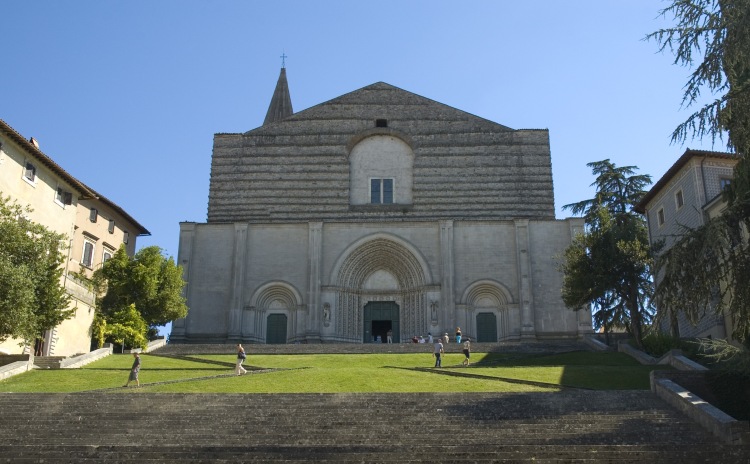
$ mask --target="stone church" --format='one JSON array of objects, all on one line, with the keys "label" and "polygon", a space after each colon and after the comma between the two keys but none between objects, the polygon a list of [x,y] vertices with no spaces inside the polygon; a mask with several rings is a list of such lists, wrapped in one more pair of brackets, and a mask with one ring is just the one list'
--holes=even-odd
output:
[{"label": "stone church", "polygon": [[181,222],[178,261],[183,266],[189,315],[172,323],[171,343],[368,343],[386,340],[386,333],[392,331],[394,342],[406,342],[416,335],[454,333],[459,326],[464,335],[481,342],[575,339],[592,330],[589,310],[572,311],[561,300],[562,275],[557,271],[559,256],[583,226],[581,218],[555,220],[549,136],[547,129],[512,129],[393,86],[381,81],[294,114],[285,71],[283,67],[263,125],[244,133],[221,133],[214,136],[207,223]]}]

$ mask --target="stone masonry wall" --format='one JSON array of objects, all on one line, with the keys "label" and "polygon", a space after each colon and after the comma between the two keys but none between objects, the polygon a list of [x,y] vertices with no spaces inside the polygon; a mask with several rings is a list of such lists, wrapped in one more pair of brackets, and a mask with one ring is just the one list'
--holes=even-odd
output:
[{"label": "stone masonry wall", "polygon": [[[555,218],[548,132],[544,130],[514,130],[383,83],[378,83],[298,113],[282,121],[264,126],[243,134],[216,134],[214,141],[207,222],[242,222],[351,221],[469,219]],[[352,208],[349,202],[349,153],[358,140],[374,134],[394,135],[406,141],[414,151],[413,186],[413,204]],[[387,128],[375,128],[376,119],[387,119]]]}]

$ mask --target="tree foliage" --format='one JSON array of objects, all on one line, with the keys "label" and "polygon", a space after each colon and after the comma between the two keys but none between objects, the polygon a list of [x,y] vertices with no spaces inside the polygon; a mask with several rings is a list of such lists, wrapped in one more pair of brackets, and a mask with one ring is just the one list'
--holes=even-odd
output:
[{"label": "tree foliage", "polygon": [[632,211],[633,207],[645,194],[644,187],[650,183],[650,176],[633,174],[638,167],[630,166],[618,167],[608,159],[587,164],[597,176],[595,181],[596,193],[594,198],[563,206],[576,214],[584,214],[586,232],[574,238],[573,242],[565,251],[561,270],[563,274],[563,300],[567,307],[577,310],[588,305],[593,306],[595,327],[602,328],[608,333],[615,328],[624,328],[633,335],[638,345],[642,345],[643,326],[650,323],[653,312],[652,302],[653,284],[651,277],[652,264],[647,231],[643,218]]},{"label": "tree foliage", "polygon": [[159,326],[179,318],[186,317],[187,307],[181,293],[184,285],[181,267],[177,266],[172,258],[163,257],[160,247],[152,246],[140,249],[133,257],[129,257],[122,246],[100,269],[95,272],[94,279],[101,291],[102,295],[97,301],[97,306],[107,321],[111,322],[118,311],[133,305],[145,321],[148,326]]},{"label": "tree foliage", "polygon": [[672,137],[674,142],[684,142],[690,138],[708,136],[715,140],[722,137],[724,129],[728,132],[730,145],[746,153],[750,125],[750,115],[746,110],[750,97],[750,0],[674,0],[668,7],[660,11],[661,16],[672,15],[677,23],[672,27],[662,29],[647,35],[647,39],[656,40],[660,45],[660,51],[668,49],[675,55],[675,64],[694,68],[683,93],[683,106],[690,107],[700,99],[702,90],[708,90],[715,98],[695,112],[673,132]]},{"label": "tree foliage", "polygon": [[0,194],[0,341],[12,338],[30,341],[56,326],[73,315],[74,311],[67,309],[69,298],[61,283],[63,272],[65,237],[25,218],[32,209],[23,207]]},{"label": "tree foliage", "polygon": [[675,16],[676,26],[651,33],[646,37],[658,41],[661,50],[669,49],[675,56],[675,64],[694,68],[685,88],[682,105],[689,107],[697,102],[703,90],[708,90],[716,98],[695,112],[672,133],[673,142],[683,142],[692,137],[710,137],[714,141],[726,134],[728,148],[737,150],[739,158],[731,185],[723,194],[728,206],[723,213],[696,230],[686,230],[680,241],[661,255],[657,263],[660,280],[656,296],[661,309],[660,317],[670,316],[673,320],[677,310],[684,311],[690,321],[696,321],[705,313],[729,314],[733,321],[736,338],[750,341],[750,297],[747,284],[750,280],[750,251],[746,234],[750,227],[750,84],[750,0],[675,0],[660,14]]},{"label": "tree foliage", "polygon": [[101,339],[108,339],[123,346],[127,346],[145,349],[148,341],[146,335],[148,330],[148,326],[145,320],[137,310],[135,304],[131,304],[123,308],[115,310],[110,314],[108,318],[101,323]]}]

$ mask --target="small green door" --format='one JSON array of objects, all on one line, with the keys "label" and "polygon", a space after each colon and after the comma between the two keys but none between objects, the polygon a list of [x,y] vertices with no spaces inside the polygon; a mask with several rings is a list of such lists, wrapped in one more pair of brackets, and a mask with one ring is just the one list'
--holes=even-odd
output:
[{"label": "small green door", "polygon": [[496,315],[493,313],[478,313],[476,317],[477,331],[477,342],[486,342],[493,343],[498,341],[497,336],[497,328]]},{"label": "small green door", "polygon": [[266,343],[269,344],[285,344],[287,341],[287,316],[284,314],[272,314],[268,316],[267,320]]}]

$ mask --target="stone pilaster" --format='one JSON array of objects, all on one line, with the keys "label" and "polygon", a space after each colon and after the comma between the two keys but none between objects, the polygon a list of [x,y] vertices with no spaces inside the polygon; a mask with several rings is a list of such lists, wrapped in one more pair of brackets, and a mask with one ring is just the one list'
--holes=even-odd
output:
[{"label": "stone pilaster", "polygon": [[[185,284],[181,295],[189,302],[190,284],[190,267],[193,251],[193,244],[195,235],[196,223],[190,222],[180,223],[180,231],[177,262],[182,268],[182,277]],[[185,339],[187,329],[185,318],[181,318],[172,322],[172,327],[170,335],[170,341],[180,341]]]},{"label": "stone pilaster", "polygon": [[229,313],[229,317],[228,340],[232,342],[242,340],[242,324],[243,292],[246,266],[248,223],[234,223],[234,242],[233,265],[231,295]]},{"label": "stone pilaster", "polygon": [[322,330],[323,317],[322,319],[321,292],[322,244],[322,234],[323,222],[310,222],[308,230],[308,253],[309,277],[307,293],[307,308],[308,312],[307,317],[306,337],[308,341],[319,341]]},{"label": "stone pilaster", "polygon": [[[577,311],[576,310],[577,320],[577,328],[578,336],[581,337],[586,334],[593,333],[593,329],[591,309],[590,305],[586,305]],[[567,221],[569,226],[571,241],[575,239],[576,235],[584,233],[584,220],[581,218],[569,218]]]},{"label": "stone pilaster", "polygon": [[450,332],[455,325],[454,271],[454,225],[452,220],[439,221],[440,232],[441,280],[441,296],[439,318],[438,326],[444,330]]},{"label": "stone pilaster", "polygon": [[521,317],[521,339],[536,339],[534,319],[534,305],[532,288],[531,260],[529,250],[529,219],[518,219],[514,220],[515,228],[517,260],[518,266],[520,307]]}]

